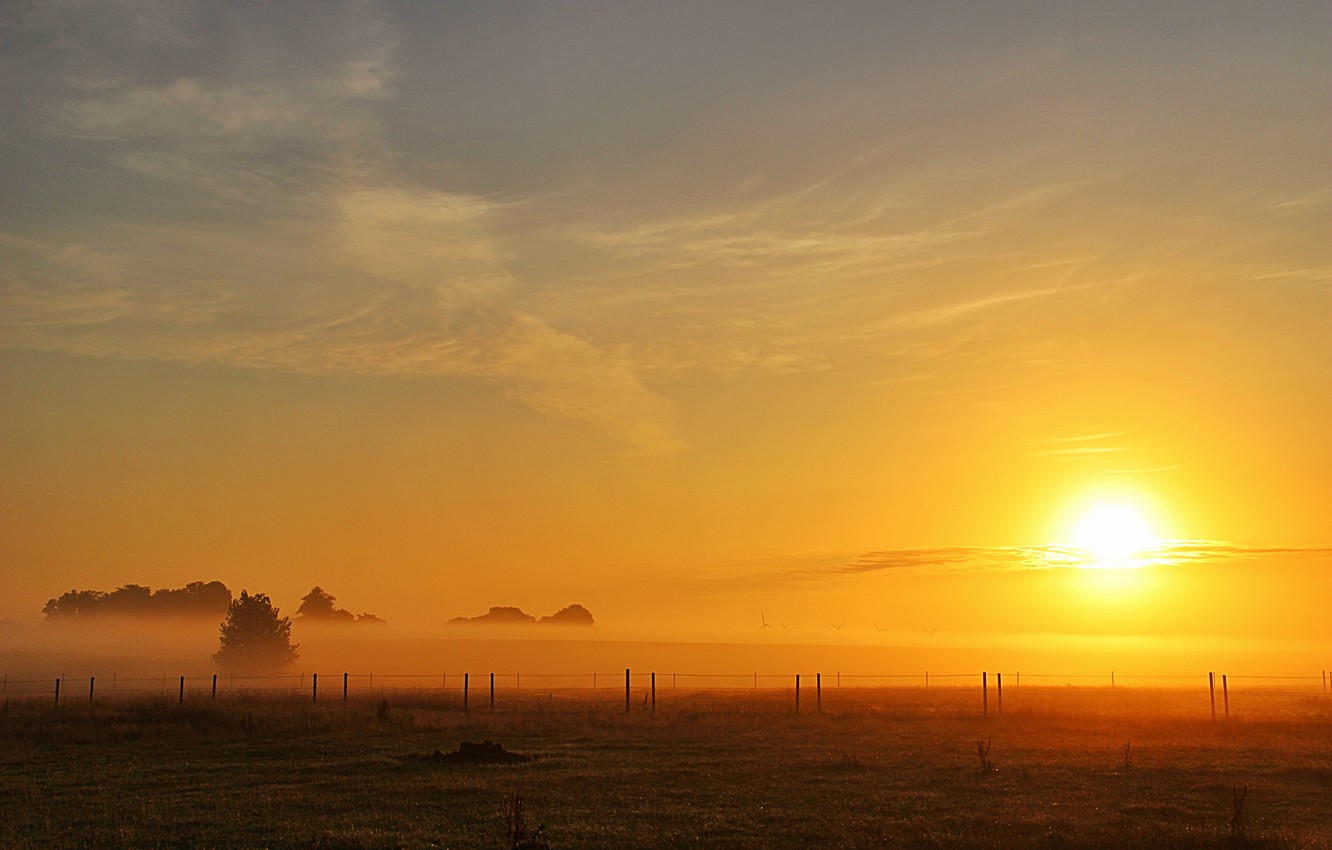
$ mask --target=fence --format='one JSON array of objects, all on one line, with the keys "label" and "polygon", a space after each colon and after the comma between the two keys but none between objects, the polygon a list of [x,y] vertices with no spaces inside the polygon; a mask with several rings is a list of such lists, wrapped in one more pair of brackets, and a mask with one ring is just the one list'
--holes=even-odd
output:
[{"label": "fence", "polygon": [[635,672],[627,668],[620,672],[540,673],[338,674],[235,675],[132,677],[13,679],[6,673],[0,683],[0,699],[51,699],[56,706],[76,702],[91,704],[118,698],[150,697],[183,703],[241,696],[282,696],[321,702],[394,697],[432,700],[438,707],[471,710],[521,709],[540,697],[617,704],[622,694],[624,712],[656,711],[659,699],[690,705],[738,706],[743,695],[746,710],[762,707],[798,713],[882,709],[973,712],[981,714],[1059,712],[1209,716],[1213,721],[1237,715],[1258,717],[1304,713],[1327,714],[1332,708],[1332,673],[1323,670],[1320,676],[1219,675],[1214,672],[1176,675],[1010,673],[995,672],[862,674],[837,672],[825,674]]}]

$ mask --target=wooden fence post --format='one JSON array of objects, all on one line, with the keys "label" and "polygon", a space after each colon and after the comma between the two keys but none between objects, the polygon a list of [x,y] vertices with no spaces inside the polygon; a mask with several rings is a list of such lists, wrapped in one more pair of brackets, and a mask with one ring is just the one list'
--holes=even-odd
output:
[{"label": "wooden fence post", "polygon": [[312,680],[312,703],[317,702],[317,672],[313,672],[311,682]]},{"label": "wooden fence post", "polygon": [[655,713],[656,701],[656,676],[655,672],[651,672],[651,709],[653,713]]},{"label": "wooden fence post", "polygon": [[929,672],[927,669],[925,672],[925,687],[927,687],[928,689],[929,683]]},{"label": "wooden fence post", "polygon": [[213,674],[212,678],[211,691],[211,697],[214,701],[216,699],[217,691],[217,681],[218,677],[217,674]]},{"label": "wooden fence post", "polygon": [[493,711],[495,703],[495,674],[492,672],[489,677],[489,708]]},{"label": "wooden fence post", "polygon": [[59,704],[60,690],[61,680],[58,676],[55,680],[55,705],[58,706]]},{"label": "wooden fence post", "polygon": [[816,713],[821,714],[821,673],[816,673]]},{"label": "wooden fence post", "polygon": [[795,711],[798,715],[800,711],[800,674],[795,674]]},{"label": "wooden fence post", "polygon": [[183,696],[184,692],[185,676],[181,675],[179,681],[178,704],[183,704]]},{"label": "wooden fence post", "polygon": [[983,714],[988,716],[988,673],[983,671],[982,676],[983,704]]},{"label": "wooden fence post", "polygon": [[1227,675],[1223,673],[1222,678],[1225,716],[1228,720],[1229,716],[1228,684]]},{"label": "wooden fence post", "polygon": [[94,688],[95,676],[90,676],[89,691],[89,705],[93,705],[94,695]]},{"label": "wooden fence post", "polygon": [[1214,722],[1216,718],[1215,691],[1215,676],[1214,671],[1209,671],[1209,689],[1211,708],[1211,717]]},{"label": "wooden fence post", "polygon": [[463,708],[465,712],[468,711],[469,705],[469,673],[464,673],[463,702]]},{"label": "wooden fence post", "polygon": [[625,668],[625,713],[629,714],[631,710],[630,677],[630,668]]},{"label": "wooden fence post", "polygon": [[996,675],[997,701],[997,709],[999,714],[1002,714],[1003,708],[1002,672],[997,672]]},{"label": "wooden fence post", "polygon": [[348,680],[349,676],[348,673],[344,672],[343,681],[343,703],[347,702],[348,694]]}]

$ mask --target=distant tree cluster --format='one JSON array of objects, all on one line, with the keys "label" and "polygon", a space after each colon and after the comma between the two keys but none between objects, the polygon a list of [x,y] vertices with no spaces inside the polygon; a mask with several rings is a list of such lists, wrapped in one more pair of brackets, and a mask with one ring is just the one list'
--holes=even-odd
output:
[{"label": "distant tree cluster", "polygon": [[385,620],[373,614],[367,613],[356,615],[335,605],[336,598],[325,591],[319,586],[315,586],[304,596],[296,614],[302,621],[334,623],[385,624]]},{"label": "distant tree cluster", "polygon": [[567,626],[590,627],[594,625],[593,615],[580,604],[572,604],[549,616],[537,618],[524,612],[518,607],[492,606],[487,613],[473,617],[456,617],[448,621],[450,625],[525,625],[529,624]]},{"label": "distant tree cluster", "polygon": [[78,618],[101,615],[219,617],[225,614],[232,601],[232,592],[219,581],[203,582],[195,581],[181,588],[153,590],[145,586],[130,583],[110,592],[90,590],[72,590],[48,601],[42,609],[48,619]]},{"label": "distant tree cluster", "polygon": [[248,674],[264,674],[279,673],[288,668],[298,659],[297,646],[290,643],[291,622],[289,617],[282,617],[267,595],[260,593],[250,595],[243,589],[240,596],[229,605],[220,628],[220,649],[212,658],[224,672]]}]

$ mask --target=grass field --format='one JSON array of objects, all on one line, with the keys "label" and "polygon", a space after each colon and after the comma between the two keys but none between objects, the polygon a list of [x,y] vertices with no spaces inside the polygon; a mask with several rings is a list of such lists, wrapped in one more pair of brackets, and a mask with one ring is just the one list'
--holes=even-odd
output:
[{"label": "grass field", "polygon": [[[194,701],[139,697],[55,707],[45,700],[11,700],[0,709],[0,847],[218,848],[510,848],[506,809],[520,795],[526,827],[552,848],[926,848],[963,846],[989,848],[1332,848],[1332,700],[1325,695],[1296,696],[1258,718],[1217,720],[1194,711],[1196,697],[1140,689],[1027,689],[1010,695],[1004,715],[981,716],[973,693],[943,689],[853,689],[825,698],[824,713],[793,713],[789,692],[670,694],[653,714],[638,699],[626,716],[622,696],[532,695],[468,712],[437,694],[405,692],[313,705],[294,696],[253,694]],[[449,765],[428,755],[486,738],[535,759],[518,765]]]}]

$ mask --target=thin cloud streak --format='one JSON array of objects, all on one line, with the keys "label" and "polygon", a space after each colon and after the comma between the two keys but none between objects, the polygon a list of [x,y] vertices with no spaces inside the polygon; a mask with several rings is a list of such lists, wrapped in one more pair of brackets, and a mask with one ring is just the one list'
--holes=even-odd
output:
[{"label": "thin cloud streak", "polygon": [[[881,573],[937,574],[1005,572],[1064,568],[1095,567],[1095,559],[1081,549],[1059,545],[1005,547],[947,547],[875,551],[865,553],[853,561],[833,566],[799,570],[791,574],[808,577]],[[1131,558],[1135,566],[1146,567],[1217,565],[1276,556],[1299,555],[1321,558],[1332,556],[1332,546],[1293,547],[1249,545],[1225,541],[1203,540],[1171,540]]]}]

